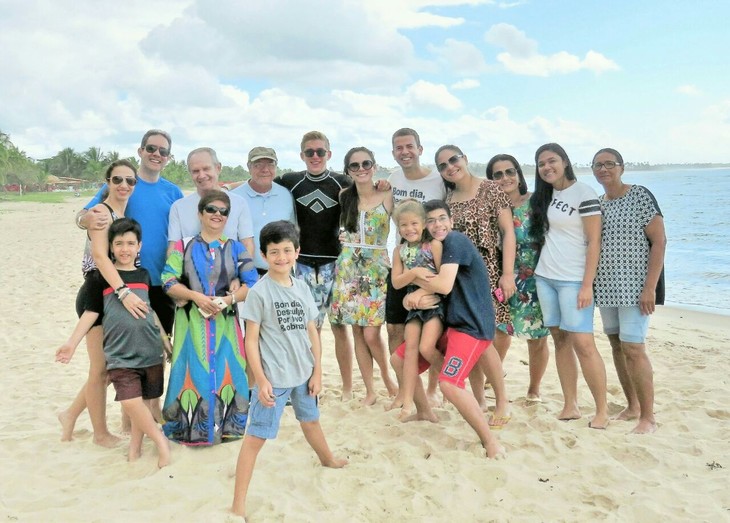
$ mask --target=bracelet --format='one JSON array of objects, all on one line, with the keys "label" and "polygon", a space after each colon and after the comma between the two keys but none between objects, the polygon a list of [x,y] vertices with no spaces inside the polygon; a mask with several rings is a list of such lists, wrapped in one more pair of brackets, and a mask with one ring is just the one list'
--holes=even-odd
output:
[{"label": "bracelet", "polygon": [[118,296],[121,290],[129,287],[124,283],[122,285],[115,289],[114,288],[114,293]]},{"label": "bracelet", "polygon": [[131,289],[127,288],[127,289],[123,291],[117,296],[120,302],[124,302],[122,301],[131,293]]},{"label": "bracelet", "polygon": [[76,225],[79,229],[86,230],[86,228],[81,225],[81,220],[85,214],[86,213],[77,215],[76,220]]},{"label": "bracelet", "polygon": [[230,294],[231,298],[231,306],[235,305],[236,304],[236,300],[235,293],[233,292]]}]

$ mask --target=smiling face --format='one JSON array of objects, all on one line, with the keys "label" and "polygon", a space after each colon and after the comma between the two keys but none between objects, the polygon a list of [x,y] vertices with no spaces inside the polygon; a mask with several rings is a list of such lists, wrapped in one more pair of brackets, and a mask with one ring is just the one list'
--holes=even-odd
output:
[{"label": "smiling face", "polygon": [[445,148],[439,152],[436,158],[436,162],[437,168],[443,179],[449,182],[457,183],[470,176],[468,169],[468,161],[467,157],[456,150]]},{"label": "smiling face", "polygon": [[191,155],[188,161],[188,170],[199,194],[201,195],[210,190],[218,188],[218,181],[221,168],[221,164],[215,164],[209,152],[202,151]]},{"label": "smiling face", "polygon": [[267,158],[262,158],[252,162],[248,162],[247,166],[251,175],[251,184],[257,188],[268,190],[271,189],[273,180],[276,174],[276,163],[274,160]]},{"label": "smiling face", "polygon": [[[126,166],[120,165],[113,168],[107,181],[109,192],[109,196],[117,200],[126,201],[130,197],[134,190],[135,184],[128,184],[128,180],[132,180],[133,183],[136,183],[136,175],[134,171]],[[114,182],[120,180],[122,181],[118,184]]]},{"label": "smiling face", "polygon": [[170,145],[167,139],[163,135],[156,134],[149,136],[145,145],[153,145],[156,150],[151,153],[146,151],[145,147],[141,147],[137,150],[140,157],[140,168],[151,174],[159,174],[167,164],[169,160],[169,156],[164,156],[160,155],[159,148],[167,149],[169,154]]},{"label": "smiling face", "polygon": [[[326,142],[320,139],[305,141],[301,154],[300,155],[301,159],[305,162],[308,172],[314,175],[318,175],[324,172],[327,168],[327,162],[331,157],[331,152]],[[316,153],[320,152],[324,151],[324,157],[321,157]],[[313,152],[314,152],[311,157],[307,155]]]},{"label": "smiling face", "polygon": [[427,213],[426,223],[426,227],[433,238],[442,242],[453,227],[453,222],[446,210],[439,208]]},{"label": "smiling face", "polygon": [[299,254],[300,249],[294,247],[292,240],[284,240],[279,243],[268,243],[266,247],[266,252],[262,254],[269,267],[268,271],[272,277],[285,278],[290,275]]},{"label": "smiling face", "polygon": [[551,185],[556,189],[561,190],[565,188],[569,183],[565,176],[565,170],[568,164],[556,153],[549,150],[545,150],[538,156],[537,165],[538,174],[542,180]]},{"label": "smiling face", "polygon": [[142,245],[135,233],[130,231],[123,234],[115,236],[112,240],[110,246],[116,267],[125,270],[132,270],[135,268],[134,264]]},{"label": "smiling face", "polygon": [[416,243],[421,241],[425,224],[422,218],[418,214],[410,212],[404,212],[399,215],[397,225],[400,236],[411,244]]},{"label": "smiling face", "polygon": [[[220,235],[225,227],[228,219],[228,213],[230,210],[227,204],[220,200],[214,200],[207,205],[199,215],[201,223],[201,230],[207,234],[214,235]],[[227,215],[223,216],[222,212],[223,212]],[[220,209],[224,209],[221,213]]]},{"label": "smiling face", "polygon": [[406,136],[398,136],[393,139],[393,148],[392,153],[395,160],[402,169],[406,170],[420,166],[420,157],[423,151],[423,147],[416,145],[416,138],[410,134]]},{"label": "smiling face", "polygon": [[[375,164],[371,156],[366,151],[356,151],[350,155],[347,166],[347,173],[353,180],[356,184],[366,184],[371,183],[375,170]],[[370,165],[366,169],[364,165]]]},{"label": "smiling face", "polygon": [[510,160],[502,160],[494,163],[492,169],[492,176],[501,178],[497,182],[502,190],[508,195],[515,192],[519,193],[519,178],[517,174],[516,166]]},{"label": "smiling face", "polygon": [[[616,184],[621,184],[621,177],[624,171],[623,165],[620,165],[620,160],[613,154],[609,152],[601,152],[594,157],[593,164],[593,173],[599,183],[604,186]],[[617,164],[610,168],[605,165],[608,161],[609,165],[612,162]],[[595,165],[600,165],[600,169],[596,170]]]}]

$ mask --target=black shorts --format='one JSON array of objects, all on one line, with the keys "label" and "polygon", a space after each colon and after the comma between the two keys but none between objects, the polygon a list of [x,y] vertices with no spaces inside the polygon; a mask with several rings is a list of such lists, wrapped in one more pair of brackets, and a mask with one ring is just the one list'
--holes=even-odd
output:
[{"label": "black shorts", "polygon": [[117,368],[108,370],[108,376],[114,387],[116,392],[115,401],[122,401],[139,397],[145,399],[153,399],[158,398],[162,395],[164,383],[164,368],[162,364],[158,364],[150,367],[142,368]]},{"label": "black shorts", "polygon": [[168,335],[172,334],[175,312],[175,304],[164,291],[161,286],[149,286],[149,297],[151,306],[157,315],[164,330]]},{"label": "black shorts", "polygon": [[408,312],[403,306],[403,300],[407,294],[407,286],[400,289],[396,289],[392,286],[391,273],[389,270],[387,280],[387,289],[386,300],[385,321],[389,324],[405,324]]},{"label": "black shorts", "polygon": [[[88,311],[87,303],[88,283],[92,277],[96,270],[91,270],[85,276],[84,281],[77,294],[75,305],[77,315],[80,318],[87,309]],[[99,314],[95,322],[92,327],[101,326],[102,322],[103,314]]]}]

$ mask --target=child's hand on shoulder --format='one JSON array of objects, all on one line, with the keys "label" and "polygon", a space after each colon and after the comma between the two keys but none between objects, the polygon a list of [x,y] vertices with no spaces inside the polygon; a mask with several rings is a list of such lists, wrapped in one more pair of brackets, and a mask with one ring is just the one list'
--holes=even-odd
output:
[{"label": "child's hand on shoulder", "polygon": [[61,363],[68,364],[71,360],[75,351],[75,347],[73,347],[67,343],[65,343],[56,350],[55,357],[55,361]]},{"label": "child's hand on shoulder", "polygon": [[258,398],[260,402],[266,407],[273,407],[275,404],[275,396],[273,392],[273,388],[268,380],[261,380],[260,382],[256,381],[259,388]]}]

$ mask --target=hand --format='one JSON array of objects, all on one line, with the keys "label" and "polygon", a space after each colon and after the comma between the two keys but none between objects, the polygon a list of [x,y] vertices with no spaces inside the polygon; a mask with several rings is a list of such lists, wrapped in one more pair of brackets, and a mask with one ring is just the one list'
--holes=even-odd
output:
[{"label": "hand", "polygon": [[237,290],[241,288],[241,284],[240,279],[236,278],[231,281],[231,282],[229,286],[229,292],[232,293],[236,292]]},{"label": "hand", "polygon": [[441,302],[441,297],[436,294],[427,294],[422,296],[421,296],[417,302],[417,306],[416,308],[421,310],[437,308],[439,303]]},{"label": "hand", "polygon": [[146,317],[146,315],[149,311],[149,309],[146,302],[140,298],[133,292],[129,292],[122,302],[123,305],[130,314],[136,319],[141,319]]},{"label": "hand", "polygon": [[391,190],[391,185],[388,180],[384,179],[382,179],[375,181],[374,184],[375,189],[379,192],[386,192]]},{"label": "hand", "polygon": [[321,372],[315,371],[310,378],[308,383],[308,387],[310,396],[317,396],[320,392],[322,388],[322,381]]},{"label": "hand", "polygon": [[338,237],[338,241],[341,243],[345,243],[347,240],[347,236],[345,231],[344,228],[340,228],[340,231]]},{"label": "hand", "polygon": [[193,300],[198,308],[205,313],[211,316],[213,316],[220,312],[220,308],[214,301],[215,297],[206,296],[205,294],[199,293],[196,292]]},{"label": "hand", "polygon": [[424,267],[415,267],[410,270],[414,280],[420,278],[424,280],[429,280],[435,278],[436,275],[431,272],[428,268]]},{"label": "hand", "polygon": [[644,287],[640,295],[639,300],[639,307],[642,315],[651,315],[655,311],[656,293],[655,289],[649,288]]},{"label": "hand", "polygon": [[162,340],[163,344],[163,351],[165,359],[168,363],[171,362],[173,350],[169,338],[165,335],[161,335]]},{"label": "hand", "polygon": [[593,290],[592,285],[582,285],[579,291],[577,299],[577,308],[580,309],[587,307],[591,305],[593,301]]},{"label": "hand", "polygon": [[80,223],[88,230],[105,230],[110,224],[110,216],[108,212],[103,212],[95,207],[90,210],[81,218]]},{"label": "hand", "polygon": [[269,408],[274,407],[275,403],[275,396],[273,392],[273,389],[269,381],[264,379],[257,383],[259,390],[258,398],[262,405]]},{"label": "hand", "polygon": [[505,302],[509,300],[516,292],[516,286],[514,276],[513,274],[503,274],[500,278],[498,284],[504,295]]},{"label": "hand", "polygon": [[72,347],[69,344],[65,343],[56,350],[55,357],[55,361],[61,363],[68,364],[71,360],[76,349]]}]

